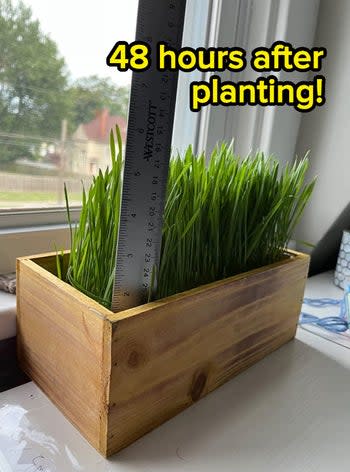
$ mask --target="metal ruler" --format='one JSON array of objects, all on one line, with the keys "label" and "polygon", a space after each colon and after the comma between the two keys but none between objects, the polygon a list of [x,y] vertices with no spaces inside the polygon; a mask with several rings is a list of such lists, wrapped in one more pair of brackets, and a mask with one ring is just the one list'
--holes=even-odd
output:
[{"label": "metal ruler", "polygon": [[164,41],[170,46],[177,49],[181,47],[186,0],[139,0],[136,36],[136,41],[144,41],[152,47],[152,66],[146,71],[133,73],[129,106],[128,125],[125,155],[125,162],[118,241],[116,252],[116,269],[112,301],[112,311],[120,311],[145,303],[152,283],[152,271],[159,263],[161,246],[163,217],[173,126],[178,76],[176,71],[157,71],[156,66],[156,50],[158,41]]}]

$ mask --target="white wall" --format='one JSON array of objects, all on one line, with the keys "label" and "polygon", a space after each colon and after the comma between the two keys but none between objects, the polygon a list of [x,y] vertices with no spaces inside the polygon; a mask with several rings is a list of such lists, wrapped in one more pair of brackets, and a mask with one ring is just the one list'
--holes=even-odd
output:
[{"label": "white wall", "polygon": [[316,31],[315,46],[325,46],[328,50],[328,55],[323,66],[323,73],[326,77],[326,105],[313,111],[302,118],[297,146],[297,155],[303,155],[309,148],[311,151],[311,164],[310,175],[318,174],[318,181],[311,202],[306,210],[302,221],[298,229],[297,238],[316,244],[344,208],[350,201],[350,53],[349,49],[350,35],[350,0],[321,0],[320,5],[318,26]]},{"label": "white wall", "polygon": [[21,228],[5,230],[0,230],[0,275],[16,271],[16,258],[35,254],[51,252],[59,251],[70,248],[70,236],[68,228],[64,225],[47,225],[49,226]]}]

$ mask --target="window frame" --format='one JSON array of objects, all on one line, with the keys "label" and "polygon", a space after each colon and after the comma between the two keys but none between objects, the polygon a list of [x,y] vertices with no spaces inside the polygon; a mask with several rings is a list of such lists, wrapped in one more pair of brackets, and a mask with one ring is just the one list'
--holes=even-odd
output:
[{"label": "window frame", "polygon": [[[43,209],[37,208],[0,210],[0,230],[7,230],[22,228],[40,227],[50,225],[54,225],[67,224],[66,209],[63,207],[52,207]],[[71,208],[72,221],[74,222],[78,221],[80,214],[81,206]]]},{"label": "window frame", "polygon": [[[6,209],[0,211],[0,231],[4,230],[8,231],[12,229],[15,231],[19,228],[35,229],[46,226],[67,224],[65,207],[57,207],[37,208],[33,206],[32,208]],[[200,27],[194,28],[188,27],[184,33],[184,43],[191,44],[199,46],[207,42],[207,32],[210,28],[209,20],[214,3],[219,3],[223,0],[188,0],[188,5],[186,13],[185,26],[195,24],[198,17],[198,10],[205,10],[203,18],[206,24],[205,28]],[[182,139],[188,142],[195,142],[198,133],[199,119],[189,110],[187,101],[182,95],[181,91],[186,88],[186,84],[178,86],[177,109],[180,110],[177,114],[181,119],[178,117],[178,131],[182,126],[184,113],[185,113],[191,125],[191,132],[185,137],[181,137],[179,133],[173,133],[178,136],[177,143]],[[71,212],[73,222],[78,221],[81,207],[74,207]],[[179,81],[185,82],[189,82],[195,79],[192,74],[183,74]],[[1,262],[0,264],[0,273],[1,271]],[[176,129],[176,121],[174,127]]]},{"label": "window frame", "polygon": [[[184,44],[196,46],[238,45],[249,51],[257,45],[271,44],[275,38],[308,46],[312,45],[317,22],[319,0],[267,0],[263,2],[259,0],[188,0],[185,22]],[[180,143],[193,143],[194,152],[207,151],[208,154],[219,140],[231,140],[233,136],[239,136],[238,151],[243,154],[259,149],[267,153],[275,152],[278,156],[283,141],[282,161],[286,162],[294,159],[294,153],[301,117],[301,113],[292,113],[284,108],[272,107],[206,107],[198,113],[190,112],[188,98],[189,83],[193,80],[206,80],[207,74],[196,71],[190,73],[180,73],[173,137],[174,151],[182,147]],[[0,273],[5,271],[1,255],[7,239],[12,233],[15,241],[17,233],[24,234],[29,247],[36,249],[35,241],[42,230],[48,236],[56,227],[62,232],[56,243],[66,244],[68,232],[65,208],[57,208],[4,210],[0,211]],[[222,73],[225,80],[252,80],[252,71],[247,69],[238,74],[226,71]],[[9,257],[14,259],[23,252],[23,238],[18,238],[18,244],[12,244]],[[78,221],[81,207],[75,207],[72,211],[72,221]],[[198,17],[201,10],[204,27],[198,24]],[[37,244],[37,253],[42,249],[42,242]],[[299,75],[300,81],[305,78]],[[10,267],[7,263],[6,270]]]},{"label": "window frame", "polygon": [[[316,29],[320,0],[263,0],[222,0],[215,3],[216,5],[210,32],[210,46],[219,46],[238,45],[248,52],[259,46],[269,46],[278,39],[300,46],[312,47]],[[246,155],[252,151],[260,150],[267,154],[275,154],[283,164],[294,160],[296,143],[302,114],[288,107],[211,107],[202,109],[196,150],[210,152],[219,140],[231,141],[235,137],[240,137],[235,143],[235,149],[239,154]],[[239,81],[255,80],[260,74],[248,67],[240,73],[227,71],[220,73],[222,80]],[[292,74],[283,72],[275,74],[282,80],[307,80],[309,72]]]}]

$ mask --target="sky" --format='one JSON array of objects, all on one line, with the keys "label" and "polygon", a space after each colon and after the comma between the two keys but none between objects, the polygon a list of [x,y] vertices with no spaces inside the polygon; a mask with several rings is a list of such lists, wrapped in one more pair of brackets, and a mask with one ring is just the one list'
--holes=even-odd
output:
[{"label": "sky", "polygon": [[131,82],[131,74],[127,72],[120,72],[115,68],[111,68],[106,65],[105,58],[117,40],[122,40],[130,42],[134,40],[138,0],[100,0],[96,1],[88,0],[23,0],[26,5],[31,7],[34,18],[39,20],[43,32],[48,35],[57,43],[60,53],[64,58],[73,79],[85,76],[96,74],[102,77],[111,77],[116,85],[125,85]]}]

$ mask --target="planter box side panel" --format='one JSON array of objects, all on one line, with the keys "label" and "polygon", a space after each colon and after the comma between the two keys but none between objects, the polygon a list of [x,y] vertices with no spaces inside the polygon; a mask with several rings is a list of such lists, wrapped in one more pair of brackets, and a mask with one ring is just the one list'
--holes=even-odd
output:
[{"label": "planter box side panel", "polygon": [[308,256],[298,255],[289,261],[269,267],[266,271],[248,274],[239,279],[218,282],[207,288],[170,298],[139,314],[113,322],[112,365],[110,392],[110,406],[108,422],[107,455],[113,454],[184,409],[237,374],[293,338],[295,334],[303,296],[309,261]]},{"label": "planter box side panel", "polygon": [[[71,288],[41,267],[28,259],[23,258],[18,260],[17,270],[18,352],[20,364],[23,369],[61,410],[95,448],[105,453],[107,399],[106,394],[109,388],[110,362],[110,323],[104,319],[104,316],[74,295]],[[49,258],[45,263],[45,268],[53,264]]]}]

